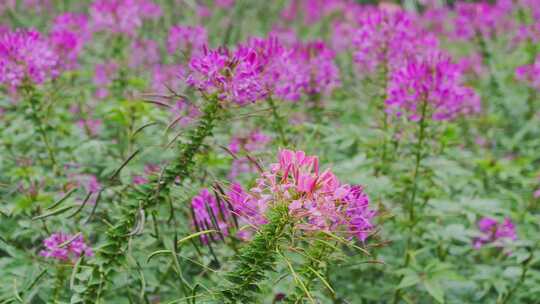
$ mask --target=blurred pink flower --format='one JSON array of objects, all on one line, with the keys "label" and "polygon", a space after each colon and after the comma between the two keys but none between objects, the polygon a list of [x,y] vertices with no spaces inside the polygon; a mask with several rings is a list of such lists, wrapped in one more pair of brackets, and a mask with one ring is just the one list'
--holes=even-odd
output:
[{"label": "blurred pink flower", "polygon": [[170,55],[179,52],[184,54],[188,61],[193,56],[199,56],[203,51],[203,47],[208,44],[208,35],[206,29],[200,26],[188,26],[178,25],[170,28],[167,42],[167,49]]},{"label": "blurred pink flower", "polygon": [[83,255],[90,257],[94,255],[92,250],[85,242],[82,234],[71,235],[60,232],[61,233],[54,233],[43,241],[44,248],[39,254],[44,257],[54,259],[65,262],[69,261],[73,262]]},{"label": "blurred pink flower", "polygon": [[19,87],[25,79],[32,83],[39,84],[49,79],[58,75],[57,66],[59,59],[57,55],[40,33],[32,29],[28,30],[19,30],[6,32],[0,36],[0,83],[13,87]]},{"label": "blurred pink flower", "polygon": [[116,34],[124,34],[130,36],[134,36],[136,32],[142,25],[144,19],[155,19],[161,16],[161,8],[151,0],[94,0],[90,8],[90,14],[92,21],[92,28],[94,32],[107,31]]},{"label": "blurred pink flower", "polygon": [[479,249],[485,245],[493,243],[498,247],[502,247],[510,241],[514,241],[518,238],[515,230],[515,226],[509,218],[505,218],[503,223],[500,223],[495,219],[488,217],[484,217],[478,221],[477,225],[482,235],[474,240],[473,245],[474,249]]}]

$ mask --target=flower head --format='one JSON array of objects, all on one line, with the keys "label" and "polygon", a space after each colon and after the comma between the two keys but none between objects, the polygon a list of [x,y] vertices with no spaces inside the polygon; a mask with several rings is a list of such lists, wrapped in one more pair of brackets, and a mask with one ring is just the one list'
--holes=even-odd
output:
[{"label": "flower head", "polygon": [[402,67],[391,73],[388,89],[388,98],[386,102],[387,111],[399,115],[406,114],[410,120],[417,121],[424,117],[430,117],[435,120],[452,120],[459,116],[479,112],[481,107],[479,96],[470,88],[463,86],[462,81],[461,68],[457,65],[452,63],[450,57],[440,52],[433,52],[432,54],[418,58],[412,58]]},{"label": "flower head", "polygon": [[[196,228],[201,231],[214,229],[219,231],[221,236],[227,236],[229,233],[229,226],[232,218],[229,209],[223,201],[219,200],[206,189],[202,189],[197,196],[192,199],[191,205],[193,212],[193,223]],[[203,243],[207,243],[212,239],[207,235],[202,235],[201,239]]]},{"label": "flower head", "polygon": [[187,58],[191,58],[191,55],[200,55],[203,51],[203,47],[208,44],[208,36],[207,32],[205,28],[200,26],[188,26],[179,25],[171,27],[167,41],[167,49],[169,54],[173,54],[179,51],[184,53]]},{"label": "flower head", "polygon": [[88,26],[88,21],[86,16],[82,14],[69,13],[65,13],[55,18],[52,29],[49,35],[50,44],[58,55],[63,60],[59,63],[61,69],[71,69],[75,68],[78,57],[84,46],[84,44],[88,42],[91,36]]},{"label": "flower head", "polygon": [[124,34],[130,36],[134,36],[137,30],[142,24],[145,19],[155,19],[161,15],[161,8],[150,0],[95,0],[92,4],[90,10],[90,14],[92,21],[93,30],[97,32],[102,31],[108,31],[115,34]]},{"label": "flower head", "polygon": [[19,87],[25,79],[36,84],[40,84],[48,79],[57,75],[58,56],[40,33],[31,29],[29,30],[19,30],[6,32],[0,36],[0,83],[13,87]]},{"label": "flower head", "polygon": [[539,54],[533,64],[521,66],[516,69],[516,77],[518,80],[523,82],[531,87],[537,89],[535,90],[540,90],[540,56]]},{"label": "flower head", "polygon": [[320,231],[340,234],[348,238],[355,237],[363,241],[369,236],[374,226],[372,222],[376,213],[369,208],[369,199],[360,185],[353,186],[341,183],[330,170],[320,171],[318,157],[306,155],[303,151],[280,150],[278,157],[279,162],[271,165],[269,171],[263,172],[253,188],[247,192],[235,185],[229,196],[234,212],[244,221],[255,227],[266,223],[265,213],[267,209],[280,204],[286,204],[297,229],[308,232],[316,232]]},{"label": "flower head", "polygon": [[484,217],[478,221],[477,225],[482,235],[474,240],[473,245],[475,249],[479,249],[487,244],[494,244],[498,247],[503,247],[507,242],[514,241],[518,238],[515,230],[515,226],[509,218],[505,218],[501,224],[495,219],[488,217]]},{"label": "flower head", "polygon": [[39,252],[41,256],[62,261],[70,261],[76,260],[83,255],[90,257],[93,256],[93,252],[91,248],[87,246],[82,235],[82,234],[71,235],[60,232],[61,233],[54,233],[43,241],[45,249]]}]

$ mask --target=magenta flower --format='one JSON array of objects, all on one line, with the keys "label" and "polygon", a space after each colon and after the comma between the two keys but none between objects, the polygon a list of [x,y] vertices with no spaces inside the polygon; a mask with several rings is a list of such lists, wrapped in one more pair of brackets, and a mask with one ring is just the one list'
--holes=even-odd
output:
[{"label": "magenta flower", "polygon": [[497,247],[502,247],[509,242],[517,240],[517,235],[515,230],[515,226],[509,218],[505,218],[503,223],[500,223],[495,219],[488,217],[484,217],[478,221],[477,225],[481,233],[481,236],[473,240],[473,246],[475,249],[479,249],[487,244],[493,244]]},{"label": "magenta flower", "polygon": [[376,212],[369,209],[369,199],[361,186],[352,186],[340,183],[336,176],[329,170],[320,172],[318,158],[314,156],[308,156],[302,151],[280,150],[279,155],[279,163],[272,164],[269,171],[263,172],[253,188],[247,192],[236,184],[228,195],[232,204],[234,213],[243,221],[254,227],[262,225],[267,221],[265,217],[266,210],[277,204],[287,204],[290,214],[293,218],[297,229],[307,232],[325,231],[339,234],[349,238],[355,237],[364,242],[375,227],[372,222]]},{"label": "magenta flower", "polygon": [[516,69],[515,73],[518,80],[523,82],[529,86],[537,90],[540,90],[540,56],[539,54],[533,64],[521,66]]},{"label": "magenta flower", "polygon": [[234,6],[235,4],[235,0],[215,0],[215,5],[222,8],[230,8]]},{"label": "magenta flower", "polygon": [[95,0],[92,4],[90,10],[90,15],[92,20],[92,24],[94,32],[107,31],[116,34],[124,34],[130,36],[134,36],[138,28],[140,28],[145,19],[155,19],[161,16],[161,8],[150,0]]},{"label": "magenta flower", "polygon": [[538,189],[533,193],[533,197],[536,199],[540,198],[540,188]]},{"label": "magenta flower", "polygon": [[511,18],[512,6],[512,2],[499,1],[495,4],[491,4],[486,2],[477,3],[457,2],[455,6],[456,16],[454,21],[455,35],[457,39],[468,40],[472,39],[479,35],[485,38],[494,38],[498,33],[502,34],[510,32],[515,29],[515,24]]},{"label": "magenta flower", "polygon": [[83,255],[90,257],[94,256],[91,248],[85,244],[84,238],[81,233],[74,235],[67,234],[59,232],[61,233],[54,233],[49,237],[43,241],[44,250],[40,251],[40,255],[44,257],[54,259],[65,262],[69,261],[73,262]]},{"label": "magenta flower", "polygon": [[208,36],[207,32],[205,28],[200,26],[188,26],[179,25],[171,27],[169,31],[167,42],[167,49],[169,54],[173,54],[177,52],[181,52],[185,55],[188,60],[193,56],[199,56],[203,51],[204,46],[208,45]]},{"label": "magenta flower", "polygon": [[144,67],[145,68],[151,67],[159,63],[161,59],[159,45],[156,41],[148,39],[134,39],[131,44],[131,49],[129,61],[129,67],[132,68]]},{"label": "magenta flower", "polygon": [[[193,212],[193,224],[199,231],[206,230],[215,230],[220,231],[220,235],[225,236],[229,236],[229,229],[232,218],[228,207],[225,202],[219,200],[206,189],[202,189],[199,194],[192,199],[191,205]],[[202,235],[200,240],[205,244],[213,240],[207,235]]]},{"label": "magenta flower", "polygon": [[63,60],[59,63],[61,69],[72,69],[76,67],[77,59],[85,44],[90,40],[91,36],[88,26],[88,21],[86,15],[71,13],[65,13],[55,18],[49,37],[50,43],[58,55]]},{"label": "magenta flower", "polygon": [[399,115],[405,114],[411,121],[418,121],[422,119],[422,114],[435,120],[452,120],[461,115],[466,115],[479,112],[481,108],[479,96],[471,89],[462,85],[462,77],[459,66],[452,63],[450,57],[440,52],[435,52],[422,58],[411,58],[406,65],[391,73],[389,85],[387,90],[388,98],[386,102],[387,112]]},{"label": "magenta flower", "polygon": [[354,35],[353,42],[356,48],[354,56],[355,62],[361,75],[366,75],[375,72],[380,68],[388,70],[392,70],[403,65],[407,58],[421,54],[430,49],[436,47],[438,43],[435,37],[426,33],[417,24],[414,16],[403,11],[390,12],[386,10],[376,9],[368,9],[361,13],[358,19],[358,28]]},{"label": "magenta flower", "polygon": [[168,89],[174,90],[178,90],[184,82],[186,72],[184,67],[180,65],[167,65],[157,64],[153,66],[152,75],[152,89],[155,93],[168,95],[172,92]]},{"label": "magenta flower", "polygon": [[102,125],[102,121],[98,119],[82,119],[77,122],[77,126],[90,136],[96,136],[100,133]]},{"label": "magenta flower", "polygon": [[97,98],[102,99],[106,98],[109,94],[108,86],[112,83],[119,68],[119,65],[113,61],[109,61],[109,62],[101,64],[96,64],[94,67],[94,76],[93,81],[97,88],[96,95]]},{"label": "magenta flower", "polygon": [[18,30],[5,33],[0,36],[0,83],[12,87],[18,87],[26,80],[36,84],[42,83],[50,78],[56,77],[58,73],[56,69],[58,62],[58,57],[51,47],[38,31],[32,30]]},{"label": "magenta flower", "polygon": [[[271,138],[258,130],[254,130],[246,136],[236,136],[231,139],[228,147],[231,152],[235,154],[245,151],[249,153],[263,151],[271,140]],[[255,173],[257,169],[247,157],[238,156],[234,159],[228,176],[230,180],[235,180],[241,173]]]},{"label": "magenta flower", "polygon": [[221,101],[232,102],[242,105],[255,102],[265,98],[268,94],[260,78],[260,74],[262,63],[259,58],[255,49],[243,47],[233,53],[225,49],[210,50],[204,49],[203,54],[199,56],[194,56],[190,62],[190,72],[187,79],[187,83],[207,95],[216,95]]}]

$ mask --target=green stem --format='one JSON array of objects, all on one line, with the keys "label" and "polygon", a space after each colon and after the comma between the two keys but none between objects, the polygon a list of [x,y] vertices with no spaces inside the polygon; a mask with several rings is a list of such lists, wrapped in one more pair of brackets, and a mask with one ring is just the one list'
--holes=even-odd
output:
[{"label": "green stem", "polygon": [[270,210],[268,217],[268,223],[262,226],[253,239],[248,245],[241,249],[237,259],[238,263],[234,269],[225,276],[232,284],[220,292],[225,303],[255,303],[254,299],[259,290],[258,283],[266,278],[265,271],[273,271],[275,262],[277,249],[284,236],[284,231],[289,223],[288,210],[287,206],[283,205],[279,205]]},{"label": "green stem", "polygon": [[33,122],[47,151],[49,159],[55,172],[57,172],[57,163],[54,151],[51,145],[45,128],[46,124],[40,115],[40,99],[34,88],[29,85],[23,88],[23,92],[25,92],[26,98],[30,106],[30,118]]},{"label": "green stem", "polygon": [[221,112],[218,98],[210,97],[206,103],[201,117],[196,127],[190,130],[188,134],[189,142],[179,144],[177,155],[180,156],[164,170],[159,178],[155,178],[143,185],[127,193],[127,200],[121,203],[122,208],[122,216],[115,225],[109,227],[106,233],[108,241],[101,249],[101,266],[95,265],[94,272],[100,279],[92,282],[84,295],[88,299],[98,300],[98,293],[115,272],[115,270],[122,260],[120,257],[125,256],[124,248],[133,234],[132,228],[136,225],[138,216],[165,201],[171,184],[179,177],[181,183],[191,175],[195,164],[195,157],[200,151],[206,138],[212,135],[213,130]]},{"label": "green stem", "polygon": [[270,106],[272,111],[273,121],[273,127],[276,132],[278,132],[281,144],[285,147],[289,146],[288,145],[288,142],[286,134],[283,126],[284,122],[284,121],[283,117],[279,114],[278,107],[274,101],[271,97],[268,97],[268,102]]},{"label": "green stem", "polygon": [[[427,101],[424,101],[422,105],[422,111],[421,118],[419,122],[419,129],[418,140],[416,145],[415,158],[415,166],[413,176],[413,187],[411,193],[411,197],[409,203],[408,202],[409,226],[411,231],[407,240],[405,249],[404,256],[403,268],[407,267],[410,263],[409,252],[412,246],[412,238],[411,240],[412,231],[416,225],[415,212],[415,202],[418,189],[418,181],[419,171],[421,167],[421,162],[423,158],[422,150],[425,137],[425,132],[427,124],[426,116],[427,112]],[[397,289],[394,294],[393,304],[397,304],[402,296],[402,289]],[[400,281],[404,277],[400,276]]]},{"label": "green stem", "polygon": [[522,263],[522,270],[521,275],[519,280],[514,286],[507,294],[504,298],[500,303],[505,304],[509,302],[513,295],[517,290],[523,283],[525,280],[530,264],[531,263],[533,259],[533,254],[531,250],[530,256]]}]

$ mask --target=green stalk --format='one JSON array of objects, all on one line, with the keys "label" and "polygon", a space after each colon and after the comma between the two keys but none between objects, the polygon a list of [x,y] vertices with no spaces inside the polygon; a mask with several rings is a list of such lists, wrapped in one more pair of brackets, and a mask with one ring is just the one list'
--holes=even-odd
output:
[{"label": "green stalk", "polygon": [[42,141],[46,148],[50,162],[55,172],[57,172],[57,163],[54,151],[51,145],[45,128],[46,124],[42,118],[40,114],[40,102],[41,102],[39,94],[35,90],[35,88],[31,85],[26,85],[22,88],[26,99],[30,106],[30,118],[36,128]]},{"label": "green stalk", "polygon": [[[422,105],[422,114],[421,118],[419,122],[419,127],[418,140],[416,145],[415,158],[415,166],[413,176],[413,187],[411,193],[411,197],[407,207],[408,207],[409,223],[410,230],[411,230],[407,239],[406,246],[404,254],[404,259],[403,268],[408,266],[410,262],[409,255],[409,251],[411,250],[412,242],[411,235],[414,228],[416,224],[415,213],[415,202],[418,189],[418,181],[419,171],[421,167],[421,162],[423,158],[423,146],[427,124],[426,116],[428,103],[425,100]],[[397,304],[402,296],[402,289],[397,289],[394,294],[393,304]],[[400,281],[404,277],[400,276]]]},{"label": "green stalk", "polygon": [[273,121],[273,127],[275,131],[279,134],[280,141],[283,146],[286,147],[288,146],[288,142],[286,134],[283,125],[285,123],[283,117],[279,114],[278,107],[272,98],[273,97],[269,97],[267,100],[270,106],[272,111]]},{"label": "green stalk", "polygon": [[237,259],[237,265],[233,270],[226,274],[226,277],[232,284],[219,292],[224,303],[256,303],[255,299],[260,290],[257,284],[266,278],[265,272],[269,271],[273,271],[276,258],[277,249],[281,241],[285,238],[284,233],[286,228],[289,223],[288,209],[286,205],[279,205],[270,210],[268,217],[268,223],[262,226],[253,239],[249,244],[241,249]]}]

